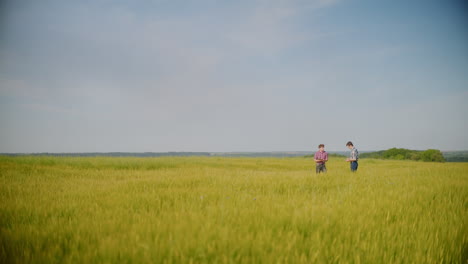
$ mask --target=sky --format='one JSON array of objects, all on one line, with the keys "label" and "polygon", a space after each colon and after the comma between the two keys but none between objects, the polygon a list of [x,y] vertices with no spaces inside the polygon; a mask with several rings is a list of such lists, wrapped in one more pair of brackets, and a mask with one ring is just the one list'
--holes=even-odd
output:
[{"label": "sky", "polygon": [[380,150],[395,147],[415,149],[468,150],[468,5],[461,0],[387,0],[248,0],[233,1],[211,0],[154,0],[132,1],[88,0],[78,1],[46,0],[2,0],[0,4],[0,153],[74,152],[151,152],[184,151],[226,152],[237,151],[315,151],[322,142],[328,151],[344,151],[350,139],[359,150]]}]

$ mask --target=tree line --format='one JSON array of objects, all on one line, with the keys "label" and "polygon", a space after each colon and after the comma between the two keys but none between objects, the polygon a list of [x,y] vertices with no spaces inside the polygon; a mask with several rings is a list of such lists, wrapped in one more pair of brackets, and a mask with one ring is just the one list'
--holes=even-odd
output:
[{"label": "tree line", "polygon": [[446,160],[443,155],[441,151],[436,149],[430,149],[422,151],[406,149],[402,148],[391,148],[391,149],[373,152],[365,153],[360,154],[360,158],[372,158],[381,159],[404,160],[409,160],[431,162],[445,162]]}]

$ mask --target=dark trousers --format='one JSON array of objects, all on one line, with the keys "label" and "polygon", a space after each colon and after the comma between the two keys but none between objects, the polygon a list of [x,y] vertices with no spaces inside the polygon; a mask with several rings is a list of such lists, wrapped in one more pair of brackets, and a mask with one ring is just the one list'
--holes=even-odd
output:
[{"label": "dark trousers", "polygon": [[324,174],[327,170],[325,164],[326,163],[316,163],[316,173],[324,172]]},{"label": "dark trousers", "polygon": [[350,164],[351,171],[353,172],[357,171],[358,167],[358,162],[356,161],[351,161]]}]

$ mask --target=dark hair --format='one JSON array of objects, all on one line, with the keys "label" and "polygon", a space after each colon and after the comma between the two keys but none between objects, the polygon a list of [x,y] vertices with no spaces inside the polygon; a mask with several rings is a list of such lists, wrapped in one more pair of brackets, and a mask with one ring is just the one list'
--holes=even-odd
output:
[{"label": "dark hair", "polygon": [[350,141],[348,141],[346,145],[347,146],[354,146],[352,142]]},{"label": "dark hair", "polygon": [[320,144],[318,147],[318,148],[325,147],[325,145],[324,144]]}]

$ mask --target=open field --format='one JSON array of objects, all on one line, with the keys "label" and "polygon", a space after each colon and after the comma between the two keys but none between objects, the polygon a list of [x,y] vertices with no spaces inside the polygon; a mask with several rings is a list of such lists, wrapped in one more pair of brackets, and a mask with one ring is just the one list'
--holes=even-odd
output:
[{"label": "open field", "polygon": [[364,159],[360,161],[359,170],[355,175],[349,172],[348,164],[340,158],[332,158],[327,165],[329,172],[325,175],[316,175],[313,161],[303,158],[249,158],[193,157],[128,158],[28,157],[0,157],[0,263],[250,263],[468,263],[468,163],[431,163]]}]

